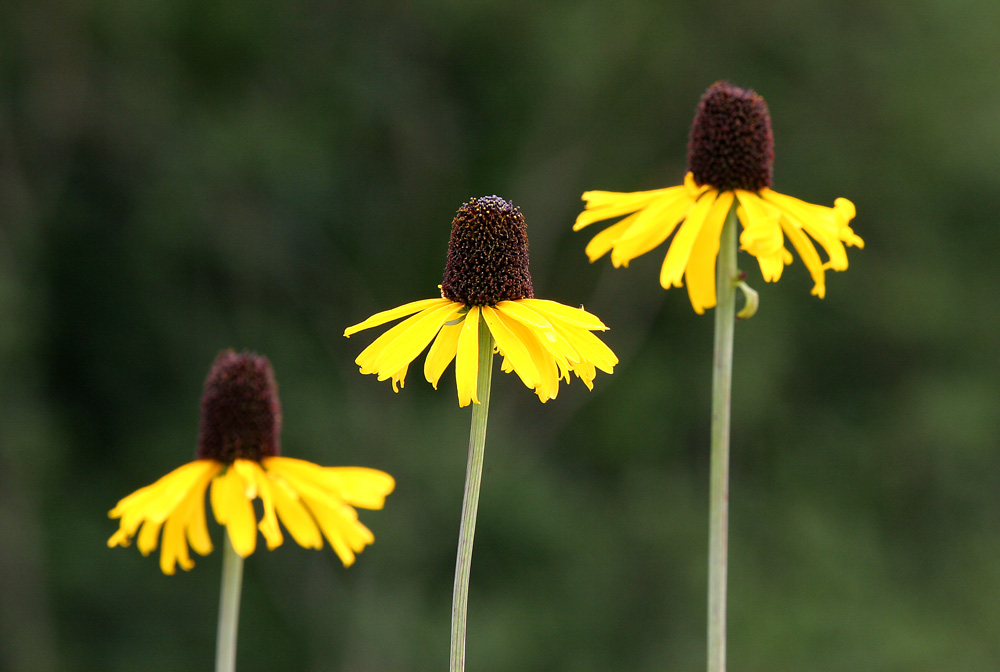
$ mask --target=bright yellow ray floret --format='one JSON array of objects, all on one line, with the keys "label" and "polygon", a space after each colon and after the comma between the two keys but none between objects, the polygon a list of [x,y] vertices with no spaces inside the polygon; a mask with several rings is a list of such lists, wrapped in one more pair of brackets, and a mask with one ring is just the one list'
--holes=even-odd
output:
[{"label": "bright yellow ray floret", "polygon": [[619,360],[609,348],[591,332],[608,329],[598,318],[582,309],[534,298],[500,301],[494,306],[470,306],[442,298],[417,301],[379,313],[345,330],[345,336],[401,318],[408,317],[378,337],[355,360],[363,374],[377,374],[379,381],[391,379],[394,391],[403,386],[409,365],[429,345],[424,367],[425,378],[435,387],[449,364],[455,360],[457,390],[460,407],[477,402],[479,326],[483,320],[493,336],[496,351],[503,356],[502,371],[516,373],[525,385],[534,390],[542,402],[556,398],[560,379],[569,382],[571,371],[592,389],[597,368],[610,374]]},{"label": "bright yellow ray floret", "polygon": [[[244,558],[256,550],[257,530],[261,532],[270,550],[284,543],[279,520],[298,544],[306,548],[321,549],[324,536],[345,566],[353,564],[356,554],[374,541],[374,536],[359,520],[354,507],[380,510],[395,484],[391,476],[378,470],[358,467],[322,467],[303,460],[271,455],[260,460],[236,459],[229,467],[213,459],[199,459],[179,467],[153,483],[123,498],[108,515],[121,520],[119,528],[108,541],[108,547],[127,546],[138,531],[137,546],[144,556],[156,549],[162,533],[161,570],[166,574],[174,574],[177,564],[187,571],[194,566],[188,547],[205,556],[213,550],[206,523],[205,492],[211,484],[209,497],[215,519],[226,528],[234,550]],[[258,523],[252,502],[261,499],[263,514]]]},{"label": "bright yellow ray floret", "polygon": [[[631,260],[655,248],[674,235],[661,268],[660,283],[665,288],[687,286],[692,305],[699,315],[716,304],[715,269],[721,231],[727,215],[735,200],[739,219],[743,229],[740,238],[741,249],[756,257],[765,281],[779,280],[785,265],[792,263],[792,256],[785,246],[786,236],[807,268],[814,282],[812,293],[821,298],[825,295],[825,270],[846,270],[848,264],[845,245],[863,247],[864,243],[848,225],[855,215],[854,204],[839,197],[832,208],[808,203],[766,188],[755,192],[737,189],[722,191],[696,183],[690,171],[681,186],[631,193],[596,191],[585,192],[586,209],[579,214],[573,228],[578,231],[598,221],[626,216],[592,238],[585,250],[591,262],[610,252],[614,267],[627,267]],[[821,258],[813,241],[819,244],[827,256],[826,262]]]}]

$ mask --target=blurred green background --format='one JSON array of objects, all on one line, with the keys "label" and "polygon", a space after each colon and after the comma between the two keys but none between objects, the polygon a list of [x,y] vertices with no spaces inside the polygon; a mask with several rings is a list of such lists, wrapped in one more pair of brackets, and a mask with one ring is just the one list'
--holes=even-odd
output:
[{"label": "blurred green background", "polygon": [[352,360],[376,334],[342,338],[343,329],[379,310],[437,295],[452,215],[470,197],[497,193],[520,206],[528,221],[536,295],[591,309],[612,327],[605,339],[622,359],[613,376],[599,375],[593,393],[576,381],[545,406],[513,376],[496,374],[470,601],[469,669],[499,671],[696,670],[704,666],[708,439],[712,317],[694,315],[684,290],[662,291],[656,282],[663,247],[619,271],[582,254],[592,232],[571,233],[584,189],[639,190],[678,184],[684,173],[688,125],[703,89],[722,78],[765,95],[775,123],[775,189],[827,206],[839,195],[855,201],[865,250],[850,250],[850,271],[829,275],[826,300],[810,297],[811,282],[799,260],[772,286],[743,258],[762,303],[756,318],[737,325],[732,472],[730,666],[737,670],[856,671],[981,671],[1000,667],[1000,372],[997,311],[1000,190],[1000,5],[980,0],[705,2],[345,2],[238,0],[10,0],[0,21],[0,670],[209,670],[212,666],[221,553],[198,559],[193,571],[163,577],[155,559],[104,544],[116,527],[105,515],[118,499],[193,457],[202,379],[221,348],[247,348],[270,356],[282,389],[285,454],[331,465],[358,464],[389,470],[399,482],[384,511],[361,513],[378,540],[346,571],[329,549],[258,551],[246,564],[239,652],[240,670],[427,671],[447,666],[450,597],[470,414],[457,406],[451,368],[436,393],[413,366],[405,391],[359,374]]}]

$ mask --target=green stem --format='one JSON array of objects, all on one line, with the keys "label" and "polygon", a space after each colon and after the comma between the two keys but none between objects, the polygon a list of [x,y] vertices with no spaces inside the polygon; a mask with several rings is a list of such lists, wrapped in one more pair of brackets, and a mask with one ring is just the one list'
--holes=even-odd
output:
[{"label": "green stem", "polygon": [[708,672],[724,672],[726,668],[726,623],[728,528],[730,407],[737,275],[736,252],[736,207],[730,210],[721,234],[717,268],[714,352],[713,362],[710,473],[708,625]]},{"label": "green stem", "polygon": [[238,621],[243,567],[243,558],[236,553],[229,539],[228,534],[224,534],[223,564],[220,597],[220,604],[217,639],[216,672],[235,672]]},{"label": "green stem", "polygon": [[480,319],[478,348],[479,352],[477,394],[480,404],[473,404],[469,451],[457,556],[452,610],[450,672],[463,672],[465,664],[465,647],[469,582],[476,520],[484,458],[484,453],[491,385],[493,352],[493,338],[485,321]]}]

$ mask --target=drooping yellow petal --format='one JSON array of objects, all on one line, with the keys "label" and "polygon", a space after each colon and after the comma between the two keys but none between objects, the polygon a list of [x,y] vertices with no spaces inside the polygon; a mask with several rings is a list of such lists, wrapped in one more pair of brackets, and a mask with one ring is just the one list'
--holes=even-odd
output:
[{"label": "drooping yellow petal", "polygon": [[785,226],[784,230],[809,272],[814,282],[812,294],[824,299],[825,293],[825,280],[824,265],[811,241],[801,230],[794,226]]},{"label": "drooping yellow petal", "polygon": [[[548,336],[556,339],[555,329],[546,321],[545,327],[539,327],[519,320],[511,314],[511,307],[520,305],[515,301],[505,301],[498,304],[493,312],[496,320],[523,349],[522,356],[527,355],[535,377],[531,380],[534,384],[530,385],[543,403],[551,399],[555,399],[559,388],[559,371],[552,353],[546,345],[550,342]],[[521,312],[530,318],[531,309],[526,308]],[[542,317],[536,313],[534,319],[538,321]],[[512,309],[514,313],[519,312],[517,307]],[[513,365],[517,368],[516,361],[512,361]]]},{"label": "drooping yellow petal", "polygon": [[196,460],[173,470],[150,485],[144,487],[122,499],[109,513],[109,517],[122,519],[122,527],[133,532],[142,520],[147,519],[162,523],[175,508],[193,486],[207,471],[217,468],[214,460]]},{"label": "drooping yellow petal", "polygon": [[127,545],[142,524],[139,547],[142,554],[147,554],[156,548],[160,529],[163,523],[175,515],[178,509],[189,499],[203,497],[206,484],[223,466],[214,460],[195,460],[172,471],[152,484],[144,487],[124,498],[108,513],[111,518],[120,518],[119,529],[108,541],[108,546]]},{"label": "drooping yellow petal", "polygon": [[657,247],[673,233],[677,225],[688,215],[695,203],[695,199],[686,188],[680,187],[668,196],[663,197],[651,204],[639,214],[634,224],[616,241],[611,257],[612,262],[615,267],[627,266],[629,261]]},{"label": "drooping yellow petal", "polygon": [[564,322],[590,330],[607,330],[608,328],[599,318],[581,308],[577,308],[549,300],[532,298],[519,300],[525,305],[547,317],[550,321],[554,317]]},{"label": "drooping yellow petal", "polygon": [[151,520],[145,520],[137,537],[137,547],[143,556],[147,556],[157,547],[159,539],[159,535],[162,524]]},{"label": "drooping yellow petal", "polygon": [[355,360],[363,374],[377,373],[380,381],[390,377],[402,384],[407,366],[426,346],[440,327],[446,321],[461,308],[461,304],[445,301],[428,307],[391,328],[381,335],[371,344],[361,352]]},{"label": "drooping yellow petal", "polygon": [[215,470],[206,473],[204,478],[192,492],[191,496],[194,502],[186,531],[187,539],[191,547],[198,553],[203,556],[207,555],[213,551],[213,547],[207,526],[205,507],[205,492],[209,483],[222,468],[222,464],[217,464]]},{"label": "drooping yellow petal", "polygon": [[160,567],[162,572],[167,575],[174,575],[177,563],[186,571],[191,569],[194,565],[189,553],[185,537],[184,521],[178,516],[169,517],[163,527],[162,544],[160,556]]},{"label": "drooping yellow petal", "polygon": [[459,311],[465,307],[457,303],[450,303],[423,311],[417,315],[417,319],[404,331],[399,334],[391,343],[386,345],[382,351],[375,359],[373,367],[380,381],[388,378],[414,360],[427,346],[445,323],[458,316]]},{"label": "drooping yellow petal", "polygon": [[435,298],[433,299],[425,299],[411,302],[395,308],[377,313],[362,322],[345,329],[344,336],[348,337],[362,330],[377,326],[411,314],[416,313],[438,304],[448,303],[449,301],[443,298]]},{"label": "drooping yellow petal", "polygon": [[244,481],[236,469],[231,467],[222,475],[213,480],[210,492],[210,499],[216,520],[226,526],[233,548],[238,555],[245,558],[252,554],[256,547],[257,526],[251,500],[256,493],[251,484]]},{"label": "drooping yellow petal", "polygon": [[690,259],[685,270],[685,282],[692,305],[696,313],[703,314],[706,309],[716,306],[716,262],[720,246],[721,233],[735,196],[731,190],[720,193],[708,214],[692,249]]},{"label": "drooping yellow petal", "polygon": [[464,319],[454,324],[446,324],[442,327],[432,344],[425,359],[424,370],[425,379],[436,389],[441,376],[447,367],[455,357],[457,352],[458,341]]},{"label": "drooping yellow petal", "polygon": [[670,245],[661,269],[660,280],[661,286],[665,288],[682,286],[682,278],[690,256],[694,243],[707,216],[718,195],[718,190],[710,189],[703,194],[689,211],[687,216]]},{"label": "drooping yellow petal", "polygon": [[[543,403],[550,399],[556,399],[560,375],[555,357],[547,346],[548,342],[547,333],[555,333],[554,328],[550,325],[545,329],[521,321],[509,313],[510,305],[517,305],[517,302],[503,302],[505,306],[497,305],[496,314],[517,340],[524,345],[526,351],[530,357],[538,376],[534,387],[536,394]],[[563,364],[568,367],[568,362]]]},{"label": "drooping yellow petal", "polygon": [[775,282],[780,279],[784,266],[790,259],[788,252],[784,248],[784,240],[780,223],[782,214],[779,208],[763,200],[754,192],[737,190],[736,194],[740,202],[737,214],[743,227],[740,239],[741,248],[757,258],[763,279],[768,282]]},{"label": "drooping yellow petal", "polygon": [[743,228],[740,238],[741,248],[756,257],[768,256],[772,255],[783,247],[782,229],[780,225],[781,213],[780,209],[761,199],[756,193],[737,189],[736,194],[741,206],[741,221]]},{"label": "drooping yellow petal", "polygon": [[456,360],[456,380],[459,404],[462,408],[470,403],[479,403],[477,390],[478,378],[478,365],[479,325],[480,308],[476,306],[471,306],[462,325],[461,333],[458,340]]},{"label": "drooping yellow petal", "polygon": [[607,373],[613,373],[613,368],[619,361],[617,357],[607,345],[591,332],[573,325],[565,324],[560,327],[561,333],[566,337],[581,356],[581,360],[579,364],[573,362],[573,371],[577,369],[580,364],[588,363]]},{"label": "drooping yellow petal", "polygon": [[843,197],[835,199],[834,206],[835,218],[837,222],[841,239],[849,246],[856,246],[860,248],[864,248],[864,241],[849,227],[849,222],[855,218],[856,214],[856,209],[854,203]]},{"label": "drooping yellow petal", "polygon": [[387,495],[393,491],[395,482],[391,475],[379,470],[362,467],[323,467],[307,461],[289,457],[266,457],[263,462],[267,469],[283,477],[290,475],[294,478],[313,483],[320,488],[334,493],[348,504],[366,509],[382,509]]},{"label": "drooping yellow petal", "polygon": [[358,520],[355,510],[347,506],[329,507],[311,502],[307,502],[311,509],[322,532],[345,567],[351,566],[355,560],[355,554],[374,541],[374,536],[369,529]]},{"label": "drooping yellow petal", "polygon": [[526,328],[537,336],[540,343],[557,359],[563,359],[573,361],[579,361],[579,355],[572,346],[543,314],[530,306],[523,300],[517,301],[503,301],[498,303],[496,308],[507,316],[524,324]]},{"label": "drooping yellow petal", "polygon": [[160,567],[165,574],[173,575],[177,563],[186,571],[195,566],[188,552],[188,541],[202,556],[212,551],[212,546],[205,521],[205,491],[210,480],[223,467],[219,463],[216,468],[206,471],[201,478],[190,490],[165,523],[163,528]]},{"label": "drooping yellow petal", "polygon": [[304,548],[321,549],[323,544],[321,533],[309,511],[301,501],[297,492],[286,483],[282,477],[274,475],[269,468],[269,476],[272,480],[272,494],[278,516],[281,521],[297,543]]},{"label": "drooping yellow petal", "polygon": [[275,509],[271,483],[258,462],[250,460],[236,460],[233,467],[246,483],[250,484],[262,501],[263,515],[257,526],[264,537],[270,551],[284,543]]},{"label": "drooping yellow petal", "polygon": [[484,306],[482,310],[483,316],[495,340],[500,353],[509,359],[514,371],[528,388],[535,388],[539,380],[539,373],[526,347],[511,330],[496,310],[489,306]]},{"label": "drooping yellow petal", "polygon": [[591,263],[613,249],[616,243],[627,230],[631,227],[638,215],[637,213],[627,217],[596,234],[586,246],[585,251]]},{"label": "drooping yellow petal", "polygon": [[762,198],[778,207],[783,215],[783,222],[785,229],[795,226],[805,231],[823,247],[829,259],[825,266],[833,270],[847,270],[848,262],[844,241],[852,245],[863,246],[863,241],[849,228],[848,223],[855,213],[854,205],[846,199],[838,199],[833,208],[805,202],[795,198],[766,189],[761,191]]},{"label": "drooping yellow petal", "polygon": [[[527,300],[522,303],[533,301],[530,306],[547,317],[560,336],[565,339],[577,354],[576,360],[568,362],[573,372],[586,380],[583,373],[593,370],[594,365],[606,372],[611,373],[618,360],[611,349],[590,331],[596,329],[608,329],[599,320],[585,311],[551,301]],[[580,326],[581,321],[589,325],[585,327]],[[593,380],[594,374],[590,373],[589,380]]]},{"label": "drooping yellow petal", "polygon": [[629,192],[589,191],[584,193],[582,199],[587,202],[586,209],[579,214],[573,227],[573,231],[578,231],[594,222],[621,216],[641,209],[659,198],[683,187],[671,187],[649,191]]},{"label": "drooping yellow petal", "polygon": [[295,491],[315,520],[322,533],[345,566],[350,566],[354,560],[354,553],[362,550],[365,545],[374,542],[374,537],[370,531],[358,521],[356,511],[342,501],[336,493],[325,490],[309,480],[301,478],[292,471],[283,469],[289,465],[280,465],[290,488]]}]

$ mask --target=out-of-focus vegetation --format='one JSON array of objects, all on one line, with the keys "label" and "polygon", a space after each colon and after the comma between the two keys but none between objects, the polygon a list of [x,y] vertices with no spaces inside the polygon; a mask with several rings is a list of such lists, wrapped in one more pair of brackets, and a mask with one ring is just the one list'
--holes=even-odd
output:
[{"label": "out-of-focus vegetation", "polygon": [[589,392],[576,381],[545,406],[509,374],[495,378],[470,606],[470,670],[695,670],[703,665],[711,318],[694,316],[684,290],[660,290],[658,251],[619,271],[582,254],[590,234],[570,231],[584,189],[637,190],[680,183],[691,116],[702,90],[722,77],[765,95],[775,121],[777,190],[820,204],[851,197],[866,249],[851,251],[849,272],[830,275],[826,300],[809,297],[810,279],[798,260],[774,286],[747,269],[762,298],[759,314],[737,328],[732,475],[730,659],[733,669],[811,671],[984,671],[1000,664],[1000,396],[996,256],[1000,246],[1000,77],[996,69],[1000,4],[985,2],[452,2],[344,2],[12,0],[0,14],[0,670],[207,670],[212,662],[221,553],[198,559],[195,570],[168,578],[136,549],[106,549],[115,501],[192,457],[201,383],[216,352],[230,346],[268,354],[282,389],[285,453],[325,464],[361,464],[390,471],[399,483],[384,512],[362,512],[378,540],[346,571],[328,549],[259,551],[247,562],[240,633],[240,670],[424,671],[443,668],[470,412],[457,406],[450,372],[435,393],[413,366],[405,391],[360,375],[352,361],[372,336],[341,337],[344,327],[383,309],[437,294],[453,211],[471,196],[496,193],[519,204],[528,220],[536,294],[587,308],[605,320],[621,366]]}]

